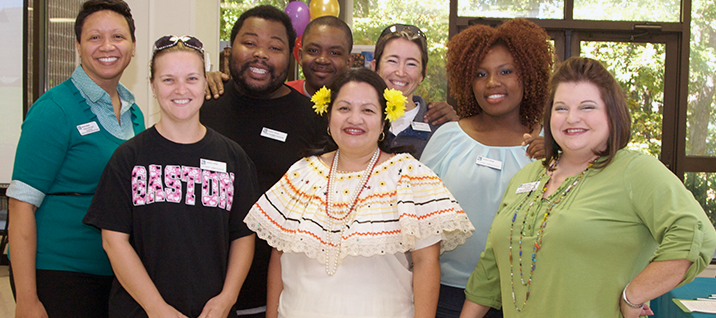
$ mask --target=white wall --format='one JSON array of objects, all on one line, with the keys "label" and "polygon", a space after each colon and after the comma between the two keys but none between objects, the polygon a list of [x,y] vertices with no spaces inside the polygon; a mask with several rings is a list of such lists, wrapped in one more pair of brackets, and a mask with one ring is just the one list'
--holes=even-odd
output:
[{"label": "white wall", "polygon": [[716,277],[716,264],[711,264],[702,272],[698,275],[696,276],[701,277]]},{"label": "white wall", "polygon": [[149,76],[149,64],[153,42],[160,37],[167,34],[182,35],[193,35],[202,41],[212,64],[212,70],[218,70],[219,52],[219,27],[220,19],[219,0],[124,0],[130,5],[136,28],[136,54],[132,62],[125,71],[120,81],[135,94],[137,104],[144,113],[148,128],[159,120],[159,107],[152,95],[148,80]]},{"label": "white wall", "polygon": [[0,179],[0,183],[10,183],[16,147],[20,133],[20,126],[22,122],[22,67],[23,23],[22,19],[23,5],[22,0],[5,0],[0,3],[0,43],[3,43],[4,49],[0,51]]}]

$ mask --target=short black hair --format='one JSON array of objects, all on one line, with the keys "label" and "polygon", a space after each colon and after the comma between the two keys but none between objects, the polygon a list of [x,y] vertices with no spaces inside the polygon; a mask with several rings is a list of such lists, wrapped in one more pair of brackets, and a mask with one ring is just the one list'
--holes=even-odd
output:
[{"label": "short black hair", "polygon": [[348,25],[342,20],[336,17],[332,16],[323,16],[315,19],[308,23],[304,30],[304,34],[308,33],[311,28],[315,26],[319,26],[323,25],[333,27],[341,30],[344,32],[349,45],[348,49],[349,53],[352,51],[353,43],[353,38],[352,31]]},{"label": "short black hair", "polygon": [[270,5],[261,5],[245,11],[237,20],[234,25],[231,32],[231,44],[233,45],[235,39],[245,20],[251,17],[255,17],[271,21],[276,21],[282,23],[286,29],[288,37],[289,52],[292,52],[294,47],[297,35],[289,16],[284,12]]},{"label": "short black hair", "polygon": [[130,31],[132,42],[136,42],[135,31],[135,26],[129,5],[124,0],[89,0],[83,3],[80,11],[77,16],[74,27],[77,42],[80,43],[82,30],[85,20],[90,15],[99,11],[107,10],[115,12],[123,16],[127,22]]}]

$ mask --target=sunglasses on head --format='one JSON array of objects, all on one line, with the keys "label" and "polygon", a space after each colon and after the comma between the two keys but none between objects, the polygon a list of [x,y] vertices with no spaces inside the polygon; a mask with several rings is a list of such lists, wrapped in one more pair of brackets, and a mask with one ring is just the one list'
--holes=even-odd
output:
[{"label": "sunglasses on head", "polygon": [[426,40],[426,36],[425,35],[420,29],[413,25],[398,24],[394,24],[385,28],[382,32],[380,36],[381,37],[385,36],[385,35],[397,32],[399,32],[406,29],[411,31],[412,33],[421,37]]},{"label": "sunglasses on head", "polygon": [[168,48],[175,47],[180,40],[185,46],[194,49],[204,54],[203,43],[195,37],[186,35],[181,37],[172,35],[167,35],[160,38],[154,43],[153,50],[153,54]]}]

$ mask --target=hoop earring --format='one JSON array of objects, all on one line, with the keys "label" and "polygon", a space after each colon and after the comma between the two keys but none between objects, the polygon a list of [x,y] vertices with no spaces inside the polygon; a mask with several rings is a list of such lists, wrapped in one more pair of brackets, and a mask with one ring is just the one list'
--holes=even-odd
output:
[{"label": "hoop earring", "polygon": [[330,127],[327,127],[326,131],[327,131],[328,136],[332,136],[330,131]]},{"label": "hoop earring", "polygon": [[385,133],[383,132],[382,131],[380,137],[378,141],[383,141],[385,138]]}]

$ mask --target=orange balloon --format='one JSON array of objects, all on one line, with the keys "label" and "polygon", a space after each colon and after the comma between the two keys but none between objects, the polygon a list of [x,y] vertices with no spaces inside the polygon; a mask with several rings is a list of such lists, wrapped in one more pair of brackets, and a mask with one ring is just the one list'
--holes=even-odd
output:
[{"label": "orange balloon", "polygon": [[309,9],[311,17],[311,20],[323,16],[331,16],[338,17],[340,12],[340,8],[339,4],[337,0],[311,0],[309,5]]}]

